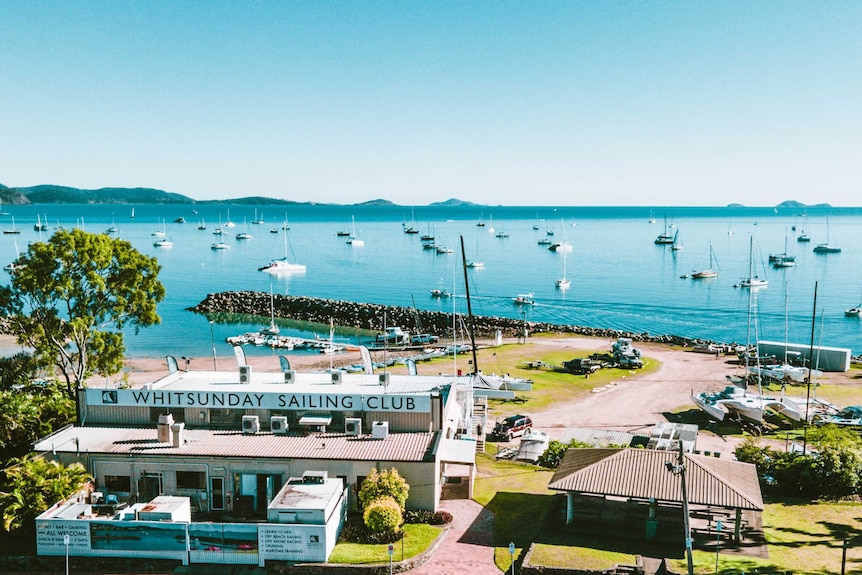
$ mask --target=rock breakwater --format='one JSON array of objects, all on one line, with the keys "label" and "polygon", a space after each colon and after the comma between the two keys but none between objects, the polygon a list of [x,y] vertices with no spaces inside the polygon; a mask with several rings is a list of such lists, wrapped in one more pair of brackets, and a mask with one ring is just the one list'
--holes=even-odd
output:
[{"label": "rock breakwater", "polygon": [[[407,332],[416,333],[417,317],[424,332],[443,337],[451,337],[453,321],[452,314],[404,307],[297,296],[274,295],[273,300],[274,315],[279,318],[327,324],[332,320],[337,326],[382,332],[385,314],[387,327],[398,326]],[[525,328],[531,333],[568,333],[610,339],[628,337],[639,342],[650,342],[686,346],[711,343],[705,340],[691,339],[670,335],[654,335],[582,326],[529,321],[493,316],[473,316],[475,337],[483,338],[494,337],[498,330],[506,337],[517,337],[523,335]],[[243,291],[212,293],[189,310],[200,314],[229,313],[270,316],[270,293]]]}]

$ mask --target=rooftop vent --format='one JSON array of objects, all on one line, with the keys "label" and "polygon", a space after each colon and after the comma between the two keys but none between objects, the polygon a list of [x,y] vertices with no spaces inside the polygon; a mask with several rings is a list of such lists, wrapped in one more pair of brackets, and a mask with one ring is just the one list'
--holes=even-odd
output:
[{"label": "rooftop vent", "polygon": [[389,425],[388,421],[374,421],[372,424],[372,438],[377,439],[384,439],[388,437],[389,429]]}]

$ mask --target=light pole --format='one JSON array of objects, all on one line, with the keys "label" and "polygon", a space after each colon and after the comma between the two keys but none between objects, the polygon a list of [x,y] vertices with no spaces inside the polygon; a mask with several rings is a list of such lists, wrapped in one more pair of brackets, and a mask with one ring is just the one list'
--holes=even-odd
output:
[{"label": "light pole", "polygon": [[210,320],[211,335],[212,353],[213,359],[214,371],[218,371],[217,358],[215,345],[214,334],[214,321]]},{"label": "light pole", "polygon": [[509,550],[511,558],[511,575],[515,575],[515,544],[511,541],[509,545]]},{"label": "light pole", "polygon": [[719,562],[719,558],[720,540],[722,527],[722,523],[719,519],[716,523],[716,548],[715,571],[715,575],[718,575]]},{"label": "light pole", "polygon": [[687,558],[687,571],[688,575],[694,575],[693,566],[692,541],[690,528],[687,489],[685,474],[686,468],[682,441],[679,441],[679,452],[677,464],[668,461],[665,465],[670,472],[680,477],[681,485],[685,539]]},{"label": "light pole", "polygon": [[69,575],[69,552],[70,538],[69,534],[65,534],[63,539],[65,548],[65,575]]}]

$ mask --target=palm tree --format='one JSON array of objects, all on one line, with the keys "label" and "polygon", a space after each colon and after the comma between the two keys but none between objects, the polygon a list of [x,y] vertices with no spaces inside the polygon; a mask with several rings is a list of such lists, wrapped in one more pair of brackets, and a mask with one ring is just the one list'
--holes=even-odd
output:
[{"label": "palm tree", "polygon": [[77,463],[68,466],[64,466],[54,461],[47,461],[39,456],[30,456],[13,460],[4,471],[5,476],[0,494],[0,509],[3,519],[3,526],[6,531],[12,532],[32,523],[49,505],[69,497],[84,487],[92,478],[81,464]]}]

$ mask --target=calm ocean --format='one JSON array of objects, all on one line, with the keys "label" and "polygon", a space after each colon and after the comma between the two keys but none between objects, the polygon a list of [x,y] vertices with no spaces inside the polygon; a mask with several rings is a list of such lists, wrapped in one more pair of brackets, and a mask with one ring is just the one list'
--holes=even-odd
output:
[{"label": "calm ocean", "polygon": [[[22,230],[20,235],[4,235],[0,244],[0,262],[12,261],[18,249],[48,236],[33,229],[38,215],[50,228],[78,226],[92,232],[103,232],[114,222],[121,237],[160,260],[167,297],[159,309],[163,324],[127,336],[128,355],[141,357],[209,355],[212,347],[208,319],[185,311],[213,291],[250,290],[406,306],[466,313],[459,241],[463,237],[467,259],[484,261],[485,269],[469,270],[473,313],[570,324],[745,343],[747,334],[748,290],[733,286],[749,274],[749,237],[753,237],[755,274],[769,279],[769,286],[757,291],[756,331],[752,326],[752,338],[808,343],[811,337],[815,282],[818,282],[815,344],[851,348],[856,355],[862,351],[862,320],[844,316],[843,309],[860,304],[862,293],[862,208],[818,209],[726,208],[414,207],[270,206],[40,205],[3,207],[12,215],[0,216],[0,228]],[[273,277],[256,269],[284,253],[282,224],[287,219],[294,260],[307,266],[307,273]],[[555,289],[554,280],[563,274],[564,256],[537,244],[551,230],[553,241],[568,241],[574,248],[564,259],[571,286],[566,292]],[[216,323],[214,333],[219,355],[232,353],[223,338],[256,328],[260,323]],[[711,242],[721,271],[716,279],[695,281],[679,277],[708,266]],[[783,252],[787,236],[788,252],[796,256],[797,267],[764,270],[768,253]],[[684,250],[673,252],[652,242],[663,229],[665,215],[670,233],[678,231]],[[213,230],[229,218],[237,227],[225,229],[224,241],[232,246],[230,250],[212,251]],[[452,255],[423,250],[419,235],[431,232],[439,243],[454,249]],[[827,215],[831,242],[843,248],[840,254],[818,255],[811,250],[827,239]],[[335,232],[352,229],[351,217],[364,247],[351,247]],[[525,310],[512,304],[514,295],[533,292],[536,304]],[[151,233],[164,229],[174,248],[154,248]],[[429,294],[435,287],[455,292],[453,300],[438,300]],[[240,231],[252,232],[254,239],[240,242],[233,237]],[[795,241],[803,229],[812,236],[809,244]],[[421,233],[408,236],[401,224],[414,225]],[[187,219],[185,224],[172,223],[178,216]],[[491,229],[509,235],[498,239]],[[208,229],[197,230],[203,220]]]}]

